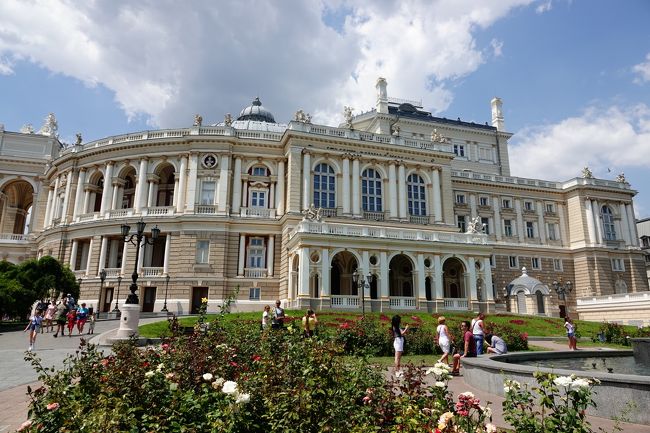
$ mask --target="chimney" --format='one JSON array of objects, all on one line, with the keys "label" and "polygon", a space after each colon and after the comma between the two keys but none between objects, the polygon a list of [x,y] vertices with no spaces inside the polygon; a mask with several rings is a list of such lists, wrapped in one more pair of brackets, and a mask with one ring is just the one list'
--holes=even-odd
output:
[{"label": "chimney", "polygon": [[502,103],[503,105],[501,98],[496,97],[491,100],[492,124],[492,126],[496,127],[499,131],[505,131],[504,119],[502,109]]},{"label": "chimney", "polygon": [[387,114],[388,112],[387,82],[385,78],[379,77],[376,82],[377,96],[376,111],[379,113]]}]

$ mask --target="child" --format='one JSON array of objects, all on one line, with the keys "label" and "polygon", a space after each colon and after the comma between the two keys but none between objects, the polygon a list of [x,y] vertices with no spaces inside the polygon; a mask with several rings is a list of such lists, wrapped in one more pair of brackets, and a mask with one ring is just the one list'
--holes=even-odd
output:
[{"label": "child", "polygon": [[92,335],[93,334],[94,334],[95,323],[96,321],[95,313],[93,312],[94,313],[90,314],[88,321],[89,327],[88,334]]},{"label": "child", "polygon": [[69,338],[70,336],[71,338],[74,327],[76,320],[76,315],[77,313],[75,309],[70,309],[67,314],[66,319],[67,317],[67,325],[69,332]]},{"label": "child", "polygon": [[37,309],[34,315],[31,316],[29,322],[24,331],[30,330],[29,339],[29,346],[28,351],[32,351],[34,347],[37,335],[39,331],[42,324],[42,311]]}]

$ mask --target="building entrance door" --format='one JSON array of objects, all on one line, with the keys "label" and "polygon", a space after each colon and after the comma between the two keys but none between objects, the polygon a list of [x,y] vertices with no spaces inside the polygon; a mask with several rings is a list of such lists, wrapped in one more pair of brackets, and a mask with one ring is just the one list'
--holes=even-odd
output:
[{"label": "building entrance door", "polygon": [[101,307],[101,312],[109,312],[111,307],[111,303],[113,299],[113,287],[106,287],[104,293],[103,301],[104,301]]},{"label": "building entrance door", "polygon": [[145,287],[144,294],[143,304],[142,308],[142,312],[153,312],[154,307],[156,299],[156,295],[157,287]]},{"label": "building entrance door", "polygon": [[200,309],[201,303],[202,298],[208,298],[208,287],[193,287],[192,292],[191,314],[198,314]]}]

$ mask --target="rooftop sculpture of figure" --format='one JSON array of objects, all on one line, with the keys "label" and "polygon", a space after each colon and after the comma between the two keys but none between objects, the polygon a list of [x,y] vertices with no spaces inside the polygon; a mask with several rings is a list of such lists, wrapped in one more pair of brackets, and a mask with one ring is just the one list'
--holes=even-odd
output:
[{"label": "rooftop sculpture of figure", "polygon": [[590,170],[588,166],[585,166],[582,170],[582,177],[586,179],[590,179],[594,178],[592,171]]},{"label": "rooftop sculpture of figure", "polygon": [[625,177],[624,173],[621,173],[617,175],[616,180],[617,182],[622,183],[627,183],[626,177]]},{"label": "rooftop sculpture of figure", "polygon": [[227,113],[224,118],[224,125],[229,127],[232,126],[233,119],[230,113]]},{"label": "rooftop sculpture of figure", "polygon": [[57,137],[58,125],[54,113],[49,113],[46,117],[44,123],[39,132],[42,135],[53,137]]},{"label": "rooftop sculpture of figure", "polygon": [[353,109],[352,107],[345,106],[344,109],[344,117],[345,123],[348,128],[352,129],[352,123],[353,117],[352,113]]},{"label": "rooftop sculpture of figure", "polygon": [[82,144],[82,134],[80,133],[76,133],[76,140],[75,145],[79,146],[80,145]]},{"label": "rooftop sculpture of figure", "polygon": [[194,127],[198,127],[202,126],[202,120],[203,120],[201,115],[197,114],[195,114],[194,119],[193,125]]},{"label": "rooftop sculpture of figure", "polygon": [[308,113],[306,113],[301,109],[297,111],[296,112],[294,116],[294,120],[300,122],[308,124],[312,123],[311,122],[312,116]]}]

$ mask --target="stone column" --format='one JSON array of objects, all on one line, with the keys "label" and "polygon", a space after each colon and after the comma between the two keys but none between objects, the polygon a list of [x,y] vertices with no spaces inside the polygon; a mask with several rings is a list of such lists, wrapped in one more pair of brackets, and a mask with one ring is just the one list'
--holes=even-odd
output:
[{"label": "stone column", "polygon": [[154,207],[156,203],[155,198],[156,200],[156,196],[155,187],[156,181],[155,178],[159,177],[153,174],[150,176],[148,176],[148,191],[147,200],[146,204],[148,208]]},{"label": "stone column", "polygon": [[128,251],[128,247],[129,243],[124,241],[123,246],[122,260],[121,267],[121,275],[123,276],[127,274]]},{"label": "stone column", "polygon": [[51,207],[48,224],[46,225],[50,226],[52,225],[52,221],[57,218],[58,206],[58,200],[60,180],[60,176],[55,179],[55,184],[52,197]]},{"label": "stone column", "polygon": [[278,175],[276,197],[277,204],[276,209],[276,215],[280,216],[284,215],[285,211],[285,181],[286,183],[285,174],[285,163],[283,159],[278,162]]},{"label": "stone column", "polygon": [[187,205],[186,210],[190,213],[194,213],[197,186],[198,164],[198,153],[191,153],[189,161],[189,172],[187,190]]},{"label": "stone column", "polygon": [[114,162],[109,160],[106,164],[104,179],[104,185],[102,194],[102,198],[100,210],[100,216],[103,218],[106,212],[110,210],[110,201],[112,197],[112,175]]},{"label": "stone column", "polygon": [[85,177],[87,169],[85,168],[81,168],[78,175],[76,192],[73,210],[73,218],[72,216],[73,221],[76,221],[79,215],[85,212],[81,210],[83,203],[83,195],[84,191]]},{"label": "stone column", "polygon": [[566,244],[564,240],[568,240],[568,236],[566,232],[565,213],[564,206],[558,202],[557,207],[559,218],[558,236],[563,246]]},{"label": "stone column", "polygon": [[441,260],[441,257],[438,255],[434,255],[434,282],[435,298],[438,300],[444,298],[443,275]]},{"label": "stone column", "polygon": [[102,236],[101,244],[100,249],[99,264],[98,262],[97,276],[99,276],[99,274],[100,270],[105,268],[107,248],[108,244],[108,240],[106,236]]},{"label": "stone column", "polygon": [[137,182],[135,186],[134,203],[134,211],[136,214],[141,213],[141,211],[147,201],[145,197],[147,192],[146,189],[147,187],[146,182],[148,167],[148,158],[142,158],[139,165]]},{"label": "stone column", "polygon": [[619,206],[620,218],[620,231],[623,239],[626,245],[631,245],[630,237],[630,233],[628,225],[628,221],[627,212],[624,204],[620,202]]},{"label": "stone column", "polygon": [[502,241],[502,230],[503,232],[502,222],[500,214],[500,205],[498,196],[493,198],[494,222],[494,233],[495,231],[497,241]]},{"label": "stone column", "polygon": [[543,203],[540,201],[537,202],[538,224],[538,232],[541,243],[544,244],[546,243],[545,229],[544,218],[544,214]]},{"label": "stone column", "polygon": [[78,240],[73,240],[71,250],[69,264],[70,269],[74,271],[75,270],[75,265],[77,257],[78,251]]},{"label": "stone column", "polygon": [[396,166],[394,160],[389,163],[388,177],[389,187],[388,185],[389,199],[389,218],[394,219],[398,218],[398,202],[397,185]]},{"label": "stone column", "polygon": [[478,216],[477,206],[476,199],[476,195],[474,194],[469,194],[469,198],[470,214],[472,219]]},{"label": "stone column", "polygon": [[240,214],[241,199],[242,185],[241,174],[241,170],[242,158],[239,156],[235,157],[233,179],[233,186],[232,203],[231,210],[233,214]]},{"label": "stone column", "polygon": [[435,222],[442,222],[442,209],[441,202],[440,179],[440,171],[436,168],[432,172],[432,179],[433,201],[433,214]]},{"label": "stone column", "polygon": [[382,302],[388,302],[390,293],[389,290],[389,267],[387,255],[387,252],[381,250],[380,255],[380,279],[379,283],[380,295]]},{"label": "stone column", "polygon": [[[51,212],[53,197],[53,190],[52,188],[48,186],[48,194],[47,199],[44,219],[43,228],[49,227],[51,224]],[[5,202],[5,209],[7,205]]]},{"label": "stone column", "polygon": [[272,278],[273,274],[274,260],[274,248],[275,250],[274,241],[274,235],[269,235],[268,239],[267,252],[266,250],[267,255],[266,259],[267,263],[267,276]]},{"label": "stone column", "polygon": [[303,192],[302,209],[308,209],[311,204],[311,193],[310,195],[311,188],[311,160],[309,152],[304,151],[303,156]]},{"label": "stone column", "polygon": [[520,244],[524,242],[525,227],[523,217],[521,206],[521,202],[518,198],[515,201],[515,208],[517,223],[517,232]]},{"label": "stone column", "polygon": [[163,271],[163,275],[165,276],[169,275],[169,262],[172,236],[170,232],[166,234],[165,245],[164,258]]},{"label": "stone column", "polygon": [[639,240],[635,219],[633,207],[633,203],[628,203],[630,204],[626,204],[627,215],[628,219],[628,226],[630,231],[631,241],[633,245],[638,246]]},{"label": "stone column", "polygon": [[[137,267],[137,271],[141,278],[143,275],[143,266],[145,255],[149,252],[147,247],[146,244],[144,244],[139,247],[142,248],[138,257]],[[146,236],[145,238],[142,239],[146,239]]]},{"label": "stone column", "polygon": [[89,184],[85,184],[84,187],[84,197],[83,208],[80,214],[84,214],[89,213],[89,208],[91,196],[91,187]]},{"label": "stone column", "polygon": [[407,189],[405,169],[405,165],[401,163],[398,167],[398,189],[399,211],[399,218],[405,220],[409,218],[407,203],[408,205]]},{"label": "stone column", "polygon": [[186,188],[187,178],[186,180],[187,172],[187,155],[183,155],[181,158],[179,173],[179,184],[178,188],[177,211],[178,213],[182,213],[185,208],[185,198]]},{"label": "stone column", "polygon": [[243,188],[241,200],[241,207],[242,207],[246,208],[248,203],[247,201],[248,197],[248,178],[247,175],[243,182]]},{"label": "stone column", "polygon": [[344,154],[342,164],[343,162],[342,175],[342,189],[341,193],[342,197],[342,207],[343,215],[348,216],[350,215],[350,171],[349,156]]},{"label": "stone column", "polygon": [[230,156],[226,154],[221,156],[221,162],[220,175],[218,185],[218,189],[217,193],[218,195],[217,208],[219,212],[225,213],[227,212],[229,203],[228,202],[229,177],[230,167]]},{"label": "stone column", "polygon": [[596,232],[594,219],[593,214],[592,203],[590,199],[585,199],[585,218],[587,225],[588,233],[588,237],[587,244],[596,244],[597,242]]},{"label": "stone column", "polygon": [[305,297],[310,297],[311,295],[309,286],[310,274],[309,247],[304,247],[299,250],[299,277],[298,298]]},{"label": "stone column", "polygon": [[593,215],[596,228],[596,233],[598,238],[597,243],[601,244],[605,243],[603,227],[602,221],[600,217],[600,206],[597,200],[593,200],[592,207]]},{"label": "stone column", "polygon": [[244,234],[240,234],[239,250],[238,265],[238,276],[243,276],[244,274],[245,262],[245,253],[246,235]]},{"label": "stone column", "polygon": [[417,280],[418,304],[425,305],[426,301],[426,292],[425,275],[424,268],[425,270],[424,261],[424,255],[420,253],[417,256]]},{"label": "stone column", "polygon": [[73,171],[69,170],[66,176],[67,177],[66,182],[66,187],[65,189],[63,205],[61,219],[62,223],[67,223],[68,217],[68,208],[70,200],[71,191],[73,175]]},{"label": "stone column", "polygon": [[94,242],[94,238],[91,238],[89,242],[87,260],[86,264],[85,275],[86,277],[90,275],[92,260],[92,251]]},{"label": "stone column", "polygon": [[488,301],[493,301],[494,297],[492,285],[492,274],[490,262],[490,258],[483,258],[483,278],[485,287],[484,288],[486,296],[485,299]]},{"label": "stone column", "polygon": [[470,297],[471,301],[477,301],[478,299],[477,293],[476,276],[475,257],[468,257],[468,267],[469,283]]},{"label": "stone column", "polygon": [[329,249],[323,248],[321,251],[321,290],[320,292],[321,298],[329,298],[331,294],[330,267]]},{"label": "stone column", "polygon": [[112,180],[112,187],[113,191],[112,196],[110,208],[112,210],[121,208],[121,204],[123,192],[121,191],[121,187],[126,183],[115,176]]},{"label": "stone column", "polygon": [[354,158],[353,161],[352,184],[352,201],[353,217],[361,217],[361,209],[360,205],[361,200],[360,195],[360,164],[358,158]]}]

